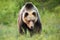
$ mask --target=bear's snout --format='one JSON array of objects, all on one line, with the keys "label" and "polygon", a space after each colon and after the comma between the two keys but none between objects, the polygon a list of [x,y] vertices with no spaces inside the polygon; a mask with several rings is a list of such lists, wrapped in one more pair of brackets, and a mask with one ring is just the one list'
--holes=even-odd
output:
[{"label": "bear's snout", "polygon": [[33,25],[32,27],[31,25],[31,29],[34,29]]}]

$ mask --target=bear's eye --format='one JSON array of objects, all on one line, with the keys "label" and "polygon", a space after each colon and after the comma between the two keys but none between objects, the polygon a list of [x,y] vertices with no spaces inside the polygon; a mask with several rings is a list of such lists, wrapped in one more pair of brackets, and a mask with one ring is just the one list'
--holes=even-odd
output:
[{"label": "bear's eye", "polygon": [[28,13],[25,13],[25,17],[29,16],[28,15]]},{"label": "bear's eye", "polygon": [[35,12],[31,13],[35,16],[36,16],[36,13]]}]

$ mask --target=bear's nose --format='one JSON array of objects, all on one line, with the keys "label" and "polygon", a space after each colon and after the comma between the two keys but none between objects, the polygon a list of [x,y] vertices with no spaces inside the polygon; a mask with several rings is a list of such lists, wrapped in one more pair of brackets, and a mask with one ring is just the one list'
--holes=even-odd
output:
[{"label": "bear's nose", "polygon": [[33,29],[33,26],[31,26],[31,29]]}]

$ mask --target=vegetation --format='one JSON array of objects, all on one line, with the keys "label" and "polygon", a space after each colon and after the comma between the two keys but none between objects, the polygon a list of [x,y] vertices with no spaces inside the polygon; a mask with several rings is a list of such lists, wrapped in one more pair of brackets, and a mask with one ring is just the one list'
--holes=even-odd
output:
[{"label": "vegetation", "polygon": [[[28,0],[30,1],[26,0],[0,0],[0,40],[60,40],[60,0]],[[32,37],[29,36],[29,32],[28,31],[27,35],[20,35],[18,32],[18,27],[17,23],[18,13],[21,8],[26,2],[32,2],[35,6],[36,4],[37,9],[38,8],[40,15],[40,17],[42,25],[42,29],[41,34],[37,34]]]}]

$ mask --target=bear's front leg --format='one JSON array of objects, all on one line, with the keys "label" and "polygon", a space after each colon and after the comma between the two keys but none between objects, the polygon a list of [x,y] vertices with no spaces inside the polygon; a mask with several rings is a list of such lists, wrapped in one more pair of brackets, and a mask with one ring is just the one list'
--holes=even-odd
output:
[{"label": "bear's front leg", "polygon": [[33,30],[29,30],[31,38],[34,34],[34,31]]},{"label": "bear's front leg", "polygon": [[24,34],[23,30],[20,26],[19,31],[19,33],[22,34]]}]

